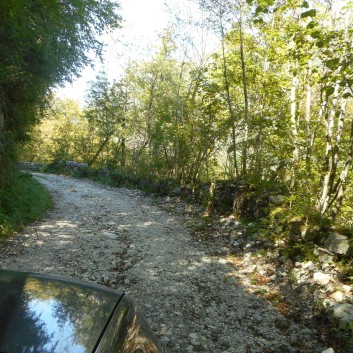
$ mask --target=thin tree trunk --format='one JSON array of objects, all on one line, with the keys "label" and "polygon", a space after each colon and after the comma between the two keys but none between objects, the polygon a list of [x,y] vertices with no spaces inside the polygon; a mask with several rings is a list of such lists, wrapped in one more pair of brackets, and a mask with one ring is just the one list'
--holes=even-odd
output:
[{"label": "thin tree trunk", "polygon": [[311,135],[310,144],[310,150],[312,151],[316,138],[317,132],[322,121],[323,116],[326,116],[327,103],[327,99],[324,99],[323,101],[322,96],[323,94],[321,92],[320,103],[320,109],[319,111],[317,120],[316,125],[313,130]]},{"label": "thin tree trunk", "polygon": [[326,133],[326,138],[325,161],[324,172],[325,172],[323,180],[321,198],[319,204],[319,210],[321,215],[325,214],[327,210],[329,198],[332,190],[330,190],[330,185],[332,185],[332,181],[333,159],[332,149],[333,149],[332,143],[332,139],[334,126],[334,119],[336,112],[337,103],[338,97],[338,85],[336,85],[335,88],[334,96],[332,100],[332,107],[331,111],[326,113],[325,117]]},{"label": "thin tree trunk", "polygon": [[337,191],[335,197],[334,199],[333,197],[332,204],[335,200],[337,200],[331,214],[331,218],[334,220],[336,217],[342,205],[345,193],[346,186],[346,182],[348,175],[350,169],[351,169],[353,157],[353,118],[351,121],[350,142],[348,158],[342,171],[339,179],[337,182]]},{"label": "thin tree trunk", "polygon": [[151,141],[152,125],[151,118],[152,120],[151,112],[153,104],[155,87],[156,85],[157,78],[154,78],[154,79],[151,84],[150,93],[150,97],[148,105],[147,114],[147,144],[144,146],[148,146],[148,153],[151,153]]},{"label": "thin tree trunk", "polygon": [[112,135],[110,135],[106,137],[95,154],[94,156],[88,164],[90,166],[94,163],[106,145],[109,141]]},{"label": "thin tree trunk", "polygon": [[247,85],[246,68],[244,50],[244,38],[242,24],[243,26],[242,19],[242,8],[240,8],[240,19],[239,23],[240,39],[240,55],[241,59],[242,77],[243,86],[244,100],[244,109],[245,107],[244,116],[244,137],[242,151],[242,174],[246,176],[247,170],[247,154],[249,126],[248,127],[249,113],[249,109],[248,92]]},{"label": "thin tree trunk", "polygon": [[122,138],[121,145],[121,167],[124,168],[125,168],[126,160],[126,149],[125,138]]},{"label": "thin tree trunk", "polygon": [[332,153],[332,175],[330,183],[330,188],[333,189],[334,179],[337,173],[338,164],[339,160],[340,144],[342,137],[343,130],[345,118],[346,116],[346,99],[342,98],[341,106],[337,125],[337,132],[335,142]]},{"label": "thin tree trunk", "polygon": [[306,157],[305,157],[307,168],[310,169],[312,153],[312,146],[311,142],[312,138],[311,127],[311,99],[312,93],[311,82],[312,66],[312,62],[313,61],[309,60],[308,65],[307,83],[306,106],[305,118],[306,124],[306,138],[307,142],[306,151]]},{"label": "thin tree trunk", "polygon": [[[297,77],[297,72],[293,76],[292,81],[291,92],[290,96],[291,106],[290,112],[291,110],[291,124],[293,143],[293,156],[294,168],[296,168],[295,166],[299,161],[298,139],[297,134],[298,136],[297,125],[297,88],[299,81]],[[296,62],[295,67],[296,72],[297,68],[298,64]]]},{"label": "thin tree trunk", "polygon": [[228,71],[226,57],[225,53],[224,30],[221,15],[222,17],[221,10],[220,12],[220,22],[221,34],[222,38],[221,39],[222,51],[223,67],[223,71],[225,82],[226,94],[226,98],[229,112],[232,125],[232,145],[233,157],[235,176],[239,178],[239,172],[237,160],[237,150],[236,137],[235,118],[230,95],[230,87],[228,77]]}]

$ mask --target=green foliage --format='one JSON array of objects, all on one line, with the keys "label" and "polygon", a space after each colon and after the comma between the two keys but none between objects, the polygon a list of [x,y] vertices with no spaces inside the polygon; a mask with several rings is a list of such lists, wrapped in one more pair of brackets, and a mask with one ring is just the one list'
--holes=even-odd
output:
[{"label": "green foliage", "polygon": [[301,14],[301,18],[314,17],[316,16],[316,11],[315,9],[311,9],[311,10],[306,11],[302,13]]},{"label": "green foliage", "polygon": [[[85,112],[85,117],[88,123],[90,134],[93,134],[95,138],[92,141],[94,153],[90,158],[89,164],[93,165],[101,153],[105,150],[114,148],[115,152],[119,149],[120,156],[118,158],[122,167],[125,165],[125,140],[126,114],[128,102],[127,93],[123,83],[119,82],[112,84],[109,83],[105,73],[102,73],[97,76],[96,81],[92,82],[87,95],[87,108]],[[119,147],[116,146],[112,147],[113,142],[120,143]],[[110,164],[109,158],[105,164]]]},{"label": "green foliage", "polygon": [[87,121],[84,119],[82,110],[75,101],[63,99],[53,98],[48,102],[46,109],[43,112],[43,117],[40,123],[31,130],[31,139],[23,145],[20,155],[21,160],[25,160],[34,162],[49,163],[55,160],[72,160],[83,161],[87,155],[87,149],[90,145],[91,140],[89,136],[89,127]]},{"label": "green foliage", "polygon": [[25,173],[20,173],[12,178],[12,182],[10,186],[0,192],[0,237],[10,235],[24,225],[30,222],[40,219],[52,205],[52,201],[48,191],[29,174]]},{"label": "green foliage", "polygon": [[109,28],[117,28],[120,18],[116,13],[117,3],[107,0],[47,1],[8,0],[0,2],[0,40],[2,44],[0,50],[0,173],[2,184],[5,185],[11,162],[16,158],[16,144],[26,141],[28,131],[39,121],[41,110],[51,88],[66,81],[70,81],[79,74],[83,67],[90,63],[88,51],[96,51],[99,56],[102,48],[97,38]]}]

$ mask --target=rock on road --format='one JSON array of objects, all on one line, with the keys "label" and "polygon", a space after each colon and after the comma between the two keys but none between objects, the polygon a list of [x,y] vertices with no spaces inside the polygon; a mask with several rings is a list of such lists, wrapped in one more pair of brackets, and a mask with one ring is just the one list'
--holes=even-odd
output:
[{"label": "rock on road", "polygon": [[49,273],[87,280],[123,290],[133,295],[142,307],[149,323],[156,334],[169,348],[169,352],[238,353],[268,353],[321,352],[322,348],[314,339],[314,333],[305,327],[300,327],[281,315],[263,299],[250,294],[231,277],[236,268],[227,261],[226,257],[212,256],[205,245],[195,242],[185,224],[185,220],[181,216],[170,213],[154,204],[153,199],[138,191],[102,186],[95,183],[61,176],[35,174],[36,178],[47,187],[54,197],[55,207],[43,221],[29,226],[24,231],[4,242],[0,251],[0,268]]}]

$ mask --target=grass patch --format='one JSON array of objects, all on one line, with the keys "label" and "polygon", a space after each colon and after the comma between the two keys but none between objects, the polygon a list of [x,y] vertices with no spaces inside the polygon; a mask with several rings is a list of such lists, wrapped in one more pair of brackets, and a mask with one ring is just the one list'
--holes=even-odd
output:
[{"label": "grass patch", "polygon": [[45,213],[52,205],[52,200],[50,195],[46,189],[33,178],[31,174],[27,173],[19,173],[14,176],[10,186],[3,190],[0,190],[0,237],[4,236],[8,236],[21,229],[26,224],[42,218]]}]

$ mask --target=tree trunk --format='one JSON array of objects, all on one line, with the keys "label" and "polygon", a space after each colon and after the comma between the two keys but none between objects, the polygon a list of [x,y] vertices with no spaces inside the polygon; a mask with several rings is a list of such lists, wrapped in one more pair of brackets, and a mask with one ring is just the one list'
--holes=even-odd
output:
[{"label": "tree trunk", "polygon": [[[293,75],[292,82],[290,98],[291,106],[291,124],[293,144],[293,156],[294,168],[296,168],[295,166],[299,161],[298,139],[297,134],[298,136],[297,125],[297,88],[299,81],[297,75],[299,74],[296,72]],[[298,65],[296,62],[295,66],[295,70],[297,71],[297,67]]]},{"label": "tree trunk", "polygon": [[226,57],[225,53],[224,30],[222,20],[222,15],[220,10],[220,21],[221,37],[222,35],[221,41],[222,49],[223,69],[223,73],[225,82],[226,96],[227,104],[231,122],[232,126],[232,140],[233,164],[234,168],[235,176],[239,178],[239,172],[237,160],[237,150],[236,137],[235,118],[230,95],[230,87],[228,77],[228,71]]},{"label": "tree trunk", "polygon": [[126,163],[126,143],[125,138],[122,138],[121,145],[121,167],[124,168]]},{"label": "tree trunk", "polygon": [[332,201],[333,202],[334,202],[336,198],[336,202],[331,214],[331,217],[334,221],[342,205],[345,194],[346,184],[347,179],[350,168],[351,169],[353,157],[353,118],[351,121],[350,141],[348,158],[347,159],[344,167],[342,171],[339,179],[337,182],[337,188],[336,186],[337,191],[335,197]]},{"label": "tree trunk", "polygon": [[330,113],[328,110],[325,115],[326,137],[325,161],[324,170],[324,174],[322,186],[322,192],[321,197],[319,203],[319,211],[322,216],[327,212],[329,198],[332,191],[331,187],[332,185],[332,178],[335,176],[332,174],[333,168],[333,156],[332,149],[333,151],[332,139],[334,127],[336,110],[338,97],[338,85],[335,86],[334,96],[332,100],[332,107]]},{"label": "tree trunk", "polygon": [[112,135],[108,135],[110,136],[107,136],[101,144],[98,150],[97,151],[94,156],[88,164],[90,166],[94,163],[106,145],[109,141]]},{"label": "tree trunk", "polygon": [[242,77],[243,86],[244,100],[244,137],[242,149],[242,174],[245,175],[247,174],[247,156],[249,125],[248,127],[249,114],[249,110],[248,93],[247,84],[246,69],[244,51],[244,41],[242,17],[242,9],[240,6],[240,19],[239,23],[240,39],[240,55],[241,59]]},{"label": "tree trunk", "polygon": [[305,159],[307,168],[308,170],[310,169],[312,153],[312,147],[311,143],[312,139],[311,126],[311,102],[312,90],[311,86],[312,64],[312,60],[310,59],[308,63],[307,83],[306,102],[306,110],[305,114],[306,128],[306,144],[307,142],[306,151],[306,155]]},{"label": "tree trunk", "polygon": [[3,113],[1,105],[0,106],[0,163],[1,161],[3,156],[4,144],[4,128],[5,124],[4,113]]}]

